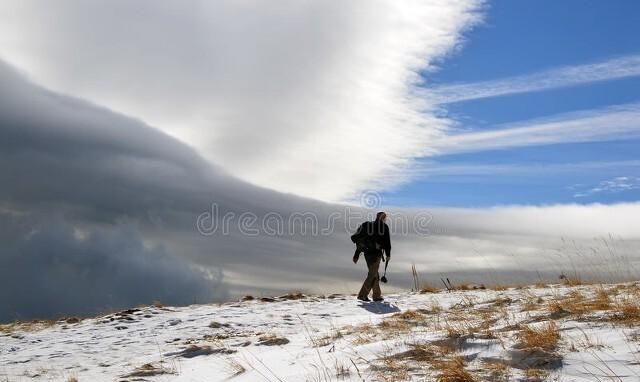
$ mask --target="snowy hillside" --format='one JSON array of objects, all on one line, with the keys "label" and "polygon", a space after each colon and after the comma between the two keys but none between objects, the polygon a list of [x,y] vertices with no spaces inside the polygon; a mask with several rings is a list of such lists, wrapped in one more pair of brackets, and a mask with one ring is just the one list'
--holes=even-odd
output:
[{"label": "snowy hillside", "polygon": [[389,303],[360,303],[352,295],[306,296],[293,294],[276,298],[251,299],[235,303],[181,307],[148,306],[90,319],[3,325],[0,330],[0,381],[235,381],[461,381],[640,381],[640,310],[639,305],[640,283],[598,286],[546,286],[499,290],[475,290],[429,293],[406,293],[387,296]]}]

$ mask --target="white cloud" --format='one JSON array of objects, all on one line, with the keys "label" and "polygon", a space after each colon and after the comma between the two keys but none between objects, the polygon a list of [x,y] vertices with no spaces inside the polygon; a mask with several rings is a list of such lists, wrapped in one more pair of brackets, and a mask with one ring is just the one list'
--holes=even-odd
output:
[{"label": "white cloud", "polygon": [[459,45],[462,32],[478,21],[478,0],[390,1],[261,2],[257,1],[214,2],[102,1],[58,1],[55,6],[44,6],[40,1],[0,1],[0,57],[26,72],[33,80],[51,89],[77,96],[144,120],[197,148],[200,153],[233,174],[260,186],[334,201],[375,185],[376,177],[394,172],[413,158],[427,154],[430,141],[441,135],[450,123],[429,113],[432,106],[413,92],[419,78],[417,71],[428,69]]},{"label": "white cloud", "polygon": [[447,154],[512,148],[517,147],[565,143],[612,140],[640,137],[640,104],[634,103],[616,106],[582,112],[564,114],[544,119],[527,121],[515,124],[500,126],[494,129],[447,135],[433,142],[432,146],[437,154]]},{"label": "white cloud", "polygon": [[448,103],[537,91],[558,88],[635,76],[640,76],[640,55],[631,55],[589,64],[558,67],[536,73],[493,80],[471,83],[450,84],[424,89],[425,96],[434,98],[440,103]]}]

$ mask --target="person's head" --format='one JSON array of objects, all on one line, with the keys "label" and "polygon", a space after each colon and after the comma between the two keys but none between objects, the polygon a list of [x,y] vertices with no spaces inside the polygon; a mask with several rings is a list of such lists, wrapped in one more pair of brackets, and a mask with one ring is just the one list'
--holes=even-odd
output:
[{"label": "person's head", "polygon": [[381,211],[376,214],[376,221],[385,222],[387,216],[386,213]]}]

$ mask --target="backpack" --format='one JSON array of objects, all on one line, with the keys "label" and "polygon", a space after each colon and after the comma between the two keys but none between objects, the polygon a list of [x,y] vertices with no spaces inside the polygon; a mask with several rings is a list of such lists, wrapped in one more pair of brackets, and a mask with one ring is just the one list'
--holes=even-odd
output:
[{"label": "backpack", "polygon": [[350,236],[351,241],[355,244],[356,244],[363,239],[364,239],[364,230],[361,223],[361,225],[357,227],[356,233]]},{"label": "backpack", "polygon": [[368,222],[360,225],[357,230],[354,234],[350,236],[351,241],[360,249],[364,251],[374,246],[373,242],[373,238],[368,234],[367,229],[369,227],[364,227],[364,224],[368,224]]}]

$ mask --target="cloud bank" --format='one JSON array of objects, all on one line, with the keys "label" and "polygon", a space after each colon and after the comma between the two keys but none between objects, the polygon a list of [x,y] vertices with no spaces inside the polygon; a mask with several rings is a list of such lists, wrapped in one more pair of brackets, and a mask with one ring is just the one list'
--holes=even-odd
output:
[{"label": "cloud bank", "polygon": [[[74,98],[53,93],[27,82],[5,65],[0,65],[0,211],[0,236],[0,289],[4,303],[0,308],[0,320],[74,314],[88,314],[157,300],[169,304],[217,301],[248,292],[269,294],[292,290],[352,292],[361,281],[363,268],[349,263],[353,248],[348,236],[367,215],[382,207],[390,213],[395,257],[389,271],[393,288],[410,286],[409,264],[415,263],[424,276],[459,275],[464,271],[484,280],[501,276],[504,280],[528,278],[537,271],[555,273],[564,266],[572,270],[569,260],[558,256],[562,236],[584,243],[613,233],[621,255],[627,256],[627,270],[638,260],[632,249],[638,245],[640,232],[630,219],[640,213],[640,204],[597,206],[506,207],[493,209],[396,209],[378,205],[374,210],[319,202],[252,186],[209,164],[184,144],[139,121]],[[320,226],[317,234],[298,228],[291,233],[269,234],[259,230],[256,236],[237,224],[248,211],[259,219],[273,213],[285,217],[303,213],[314,217]],[[197,220],[214,202],[220,213],[234,216],[227,233],[199,234]],[[259,229],[253,222],[244,228]],[[333,229],[322,232],[330,221]]]},{"label": "cloud bank", "polygon": [[49,89],[80,97],[142,120],[195,147],[200,154],[236,176],[260,186],[326,200],[338,200],[354,196],[358,191],[375,187],[377,177],[402,169],[411,159],[428,153],[429,142],[448,128],[449,121],[434,116],[431,104],[414,93],[421,70],[428,70],[460,45],[462,33],[480,20],[480,0],[315,2],[284,1],[279,3],[190,1],[186,4],[151,1],[59,1],[55,7],[43,7],[39,1],[0,1],[0,56]]}]

